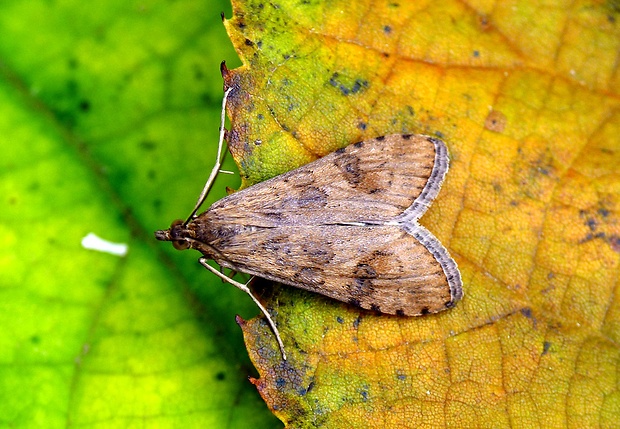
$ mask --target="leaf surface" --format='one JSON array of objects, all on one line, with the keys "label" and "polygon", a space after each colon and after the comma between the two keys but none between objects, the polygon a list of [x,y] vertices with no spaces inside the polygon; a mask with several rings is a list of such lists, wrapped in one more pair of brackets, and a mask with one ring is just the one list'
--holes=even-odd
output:
[{"label": "leaf surface", "polygon": [[[205,1],[105,1],[3,1],[0,13],[0,227],[0,426],[17,428],[244,427],[271,428],[280,423],[270,414],[246,376],[253,373],[233,314],[256,314],[253,304],[242,298],[243,294],[210,277],[192,258],[154,240],[153,231],[189,213],[214,160],[223,85],[218,67],[221,60],[235,58],[219,16],[226,3]],[[107,240],[129,244],[128,256],[121,257],[83,248],[80,242],[90,231]],[[218,182],[220,199],[225,185],[239,186],[231,180]]]},{"label": "leaf surface", "polygon": [[274,291],[268,302],[291,358],[283,363],[272,334],[261,318],[244,324],[246,341],[261,377],[254,381],[270,408],[289,427],[616,427],[620,411],[620,379],[618,375],[620,332],[620,127],[617,60],[620,38],[617,10],[607,3],[538,3],[388,2],[281,2],[235,1],[227,29],[245,65],[224,75],[228,86],[234,89],[229,105],[233,125],[228,139],[246,186],[279,174],[353,142],[390,133],[422,133],[444,138],[450,149],[451,167],[440,195],[421,221],[444,243],[459,264],[464,282],[464,299],[453,310],[429,317],[407,318],[372,314],[325,298],[286,287]]}]

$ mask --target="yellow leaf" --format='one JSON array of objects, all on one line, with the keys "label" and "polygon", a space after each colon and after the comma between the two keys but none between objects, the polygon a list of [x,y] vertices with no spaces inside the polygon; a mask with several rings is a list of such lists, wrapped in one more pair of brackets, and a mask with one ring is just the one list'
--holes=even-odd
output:
[{"label": "yellow leaf", "polygon": [[464,282],[464,300],[452,310],[428,317],[410,318],[372,314],[325,298],[286,287],[276,289],[269,302],[291,358],[282,363],[273,335],[260,319],[243,324],[246,341],[262,378],[254,381],[271,409],[289,427],[371,428],[396,427],[613,427],[620,416],[620,380],[618,376],[620,332],[620,126],[617,61],[620,44],[619,14],[610,3],[460,2],[296,2],[288,0],[277,2],[234,1],[233,18],[224,22],[245,66],[225,73],[226,85],[233,88],[229,105],[232,122],[229,144],[247,186],[298,166],[357,140],[394,133],[422,133],[442,137],[450,148],[451,168],[439,197],[421,221],[446,245],[459,264]]}]

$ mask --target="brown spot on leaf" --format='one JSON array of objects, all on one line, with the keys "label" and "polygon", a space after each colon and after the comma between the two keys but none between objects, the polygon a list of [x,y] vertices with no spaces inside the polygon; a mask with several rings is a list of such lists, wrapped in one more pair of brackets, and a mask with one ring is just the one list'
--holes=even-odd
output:
[{"label": "brown spot on leaf", "polygon": [[499,133],[503,132],[506,126],[507,122],[507,118],[502,112],[493,110],[488,115],[485,121],[485,128],[491,131]]},{"label": "brown spot on leaf", "polygon": [[490,29],[491,27],[488,16],[486,15],[478,15],[478,24],[481,31],[484,32]]}]

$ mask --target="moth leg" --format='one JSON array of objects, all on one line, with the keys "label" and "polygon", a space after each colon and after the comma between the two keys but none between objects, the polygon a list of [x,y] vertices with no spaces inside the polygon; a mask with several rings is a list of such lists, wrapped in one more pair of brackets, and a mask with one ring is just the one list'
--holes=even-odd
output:
[{"label": "moth leg", "polygon": [[199,261],[202,265],[214,274],[227,282],[248,294],[259,308],[266,318],[275,335],[275,336],[280,348],[283,360],[287,360],[287,359],[283,343],[275,323],[266,309],[251,292],[247,285],[236,281],[226,275],[208,264],[208,258],[200,258]]},{"label": "moth leg", "polygon": [[224,124],[225,126],[226,105],[228,96],[233,87],[231,87],[225,91],[222,103],[222,107],[220,129],[216,162],[208,178],[193,210],[184,224],[186,225],[195,217],[196,213],[204,201],[221,167],[225,153],[223,152],[225,129]]},{"label": "moth leg", "polygon": [[[226,278],[222,278],[222,282],[228,282],[228,279],[233,277],[238,274],[238,271],[237,271],[230,269],[228,275],[224,274],[224,268],[220,266],[219,269],[220,274],[221,274]],[[253,275],[246,283],[246,285],[248,285],[254,277]]]}]

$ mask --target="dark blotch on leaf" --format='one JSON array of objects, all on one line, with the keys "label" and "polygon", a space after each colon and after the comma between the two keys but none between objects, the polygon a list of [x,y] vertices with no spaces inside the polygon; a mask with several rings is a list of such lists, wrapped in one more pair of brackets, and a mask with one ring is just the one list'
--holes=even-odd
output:
[{"label": "dark blotch on leaf", "polygon": [[360,92],[368,88],[369,86],[369,81],[361,79],[356,79],[351,86],[348,86],[339,79],[340,75],[336,72],[334,72],[329,80],[330,85],[336,87],[340,90],[342,94],[346,96]]},{"label": "dark blotch on leaf", "polygon": [[156,148],[156,144],[154,142],[146,140],[143,141],[139,143],[140,148],[147,151],[151,151],[155,149]]},{"label": "dark blotch on leaf", "polygon": [[363,402],[366,402],[368,399],[368,392],[366,390],[362,390],[360,393],[362,397]]},{"label": "dark blotch on leaf", "polygon": [[358,328],[361,321],[361,318],[358,316],[354,321],[352,325],[353,325],[353,327],[357,329]]}]

